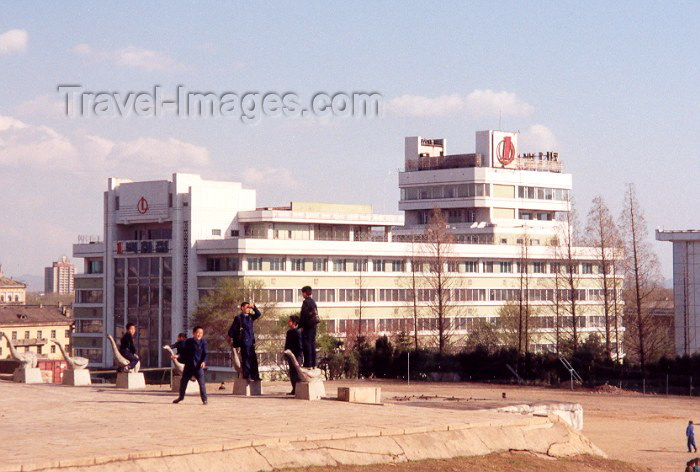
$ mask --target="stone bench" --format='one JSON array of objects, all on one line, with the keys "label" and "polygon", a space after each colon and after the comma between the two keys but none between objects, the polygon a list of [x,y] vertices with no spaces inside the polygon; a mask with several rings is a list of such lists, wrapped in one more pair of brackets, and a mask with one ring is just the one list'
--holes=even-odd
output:
[{"label": "stone bench", "polygon": [[381,404],[381,387],[338,387],[338,400],[341,401],[356,403],[377,404]]}]

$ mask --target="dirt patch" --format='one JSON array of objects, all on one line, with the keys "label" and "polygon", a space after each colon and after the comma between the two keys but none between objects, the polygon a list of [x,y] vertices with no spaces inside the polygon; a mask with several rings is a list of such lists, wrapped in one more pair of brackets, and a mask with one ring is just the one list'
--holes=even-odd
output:
[{"label": "dirt patch", "polygon": [[636,465],[618,461],[588,456],[579,456],[571,458],[554,460],[523,452],[509,452],[511,453],[495,454],[486,456],[412,462],[400,464],[386,464],[366,466],[350,466],[324,467],[301,469],[289,469],[285,472],[313,471],[318,472],[380,472],[399,471],[422,472],[447,471],[495,471],[568,472],[629,472],[650,471],[652,470]]}]

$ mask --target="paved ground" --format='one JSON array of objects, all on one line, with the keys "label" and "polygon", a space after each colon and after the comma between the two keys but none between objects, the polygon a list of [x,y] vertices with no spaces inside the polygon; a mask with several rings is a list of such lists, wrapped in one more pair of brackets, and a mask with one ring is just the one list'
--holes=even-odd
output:
[{"label": "paved ground", "polygon": [[[377,381],[372,383],[382,386],[385,406],[354,405],[328,401],[310,403],[296,401],[282,395],[289,387],[282,383],[265,386],[270,395],[263,398],[231,397],[229,383],[224,391],[218,391],[216,385],[210,385],[210,406],[202,406],[197,397],[188,397],[183,405],[171,405],[173,395],[164,389],[152,388],[144,392],[123,392],[110,387],[73,388],[51,385],[20,385],[0,381],[0,449],[4,463],[37,462],[53,459],[58,456],[79,457],[91,451],[111,451],[115,453],[232,442],[252,437],[258,440],[281,436],[299,438],[316,434],[340,436],[350,431],[390,431],[397,428],[418,428],[427,424],[442,425],[463,421],[503,421],[503,414],[479,410],[512,404],[554,401],[581,403],[584,408],[584,434],[612,458],[643,465],[657,471],[676,471],[691,457],[685,450],[684,428],[689,417],[700,410],[700,398],[649,396],[634,393],[608,394],[562,390],[464,384],[404,384]],[[328,392],[334,395],[336,386],[367,383],[359,382],[335,382],[326,384]]]},{"label": "paved ground", "polygon": [[[529,436],[536,443],[552,432],[550,420],[476,409],[424,408],[419,399],[412,405],[390,399],[405,389],[399,385],[383,385],[389,402],[384,405],[360,405],[327,400],[318,402],[302,402],[283,395],[289,388],[287,384],[266,385],[266,397],[249,398],[232,396],[230,383],[223,392],[209,384],[210,404],[204,407],[197,396],[189,396],[184,403],[177,405],[170,403],[176,397],[165,388],[150,387],[147,391],[120,391],[112,386],[68,387],[57,385],[28,385],[0,382],[0,471],[21,464],[80,465],[81,458],[92,464],[97,456],[134,456],[153,457],[152,452],[167,451],[171,454],[211,453],[240,445],[269,447],[265,441],[330,445],[328,441],[353,438],[362,448],[386,442],[384,436],[440,432],[444,435],[461,434],[459,430],[467,425],[481,425],[487,431],[467,440],[458,438],[456,445],[463,448],[467,442],[483,454],[484,435],[495,436],[487,441],[506,442],[506,450]],[[423,383],[406,391],[443,391]],[[399,450],[398,455],[389,454],[388,458],[400,461],[412,458]],[[338,384],[328,383],[328,394],[334,395]],[[164,464],[152,463],[151,470],[156,470]],[[513,433],[512,427],[525,428]],[[482,407],[487,405],[474,402],[474,406]],[[450,406],[463,402],[449,401]],[[563,425],[557,434],[566,429]]]},{"label": "paved ground", "polygon": [[[575,391],[529,387],[491,386],[483,384],[424,384],[407,385],[387,382],[382,383],[385,401],[436,408],[465,409],[476,409],[501,405],[502,393],[506,392],[506,402],[511,404],[553,401],[580,403],[584,409],[584,425],[583,434],[612,458],[648,467],[655,471],[674,471],[683,470],[686,461],[700,454],[688,454],[685,445],[685,428],[689,419],[700,422],[700,399],[696,397],[661,396],[619,392],[606,394],[587,391]],[[430,395],[438,395],[439,398],[428,399]]]}]

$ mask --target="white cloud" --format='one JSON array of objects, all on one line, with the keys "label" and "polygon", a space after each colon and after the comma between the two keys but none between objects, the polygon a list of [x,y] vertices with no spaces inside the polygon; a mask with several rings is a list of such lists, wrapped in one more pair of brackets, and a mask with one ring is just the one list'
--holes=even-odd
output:
[{"label": "white cloud", "polygon": [[12,117],[0,116],[0,166],[39,168],[55,168],[74,164],[77,153],[71,141],[53,129],[45,126],[32,126]]},{"label": "white cloud", "polygon": [[247,187],[252,188],[265,185],[272,189],[282,187],[289,188],[298,186],[299,182],[293,173],[288,169],[282,167],[266,166],[264,167],[248,167],[243,170],[241,174],[243,179],[243,182]]},{"label": "white cloud", "polygon": [[100,136],[79,132],[71,136],[66,136],[47,126],[31,125],[11,117],[0,116],[0,167],[53,171],[62,170],[88,175],[92,178],[118,174],[123,175],[168,175],[174,171],[201,171],[210,165],[210,155],[206,148],[174,138],[159,139],[151,138],[140,138],[133,140],[114,141]]},{"label": "white cloud", "polygon": [[558,150],[558,144],[554,133],[547,127],[541,124],[534,124],[520,134],[519,141],[520,148],[525,152],[554,151]]},{"label": "white cloud", "polygon": [[41,95],[27,101],[23,102],[15,107],[16,113],[21,116],[32,116],[46,118],[54,118],[66,115],[65,114],[65,105],[62,101],[53,99],[47,95]]},{"label": "white cloud", "polygon": [[7,54],[25,52],[27,48],[28,38],[28,34],[25,30],[17,29],[13,29],[0,34],[0,56]]},{"label": "white cloud", "polygon": [[387,105],[388,112],[394,115],[412,117],[435,117],[450,116],[462,113],[477,117],[498,115],[499,111],[504,116],[529,116],[534,110],[534,106],[522,100],[513,92],[476,89],[467,95],[455,94],[432,97],[413,95],[404,95],[390,99]]},{"label": "white cloud", "polygon": [[180,71],[185,69],[185,67],[167,55],[158,51],[130,46],[129,47],[111,50],[99,50],[94,48],[87,44],[82,43],[75,46],[72,50],[74,53],[88,60],[98,62],[109,62],[122,67],[136,68],[148,71],[164,70],[173,71]]}]

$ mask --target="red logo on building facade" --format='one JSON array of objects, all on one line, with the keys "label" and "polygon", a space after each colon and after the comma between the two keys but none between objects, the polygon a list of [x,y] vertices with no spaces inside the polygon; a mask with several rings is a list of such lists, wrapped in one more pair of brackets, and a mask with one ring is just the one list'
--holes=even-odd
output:
[{"label": "red logo on building facade", "polygon": [[145,197],[141,197],[137,204],[137,209],[140,214],[144,214],[149,210],[149,206],[147,201]]},{"label": "red logo on building facade", "polygon": [[501,140],[497,146],[496,153],[498,160],[503,166],[507,166],[509,164],[514,160],[515,156],[515,148],[512,142],[511,136],[506,136]]}]

